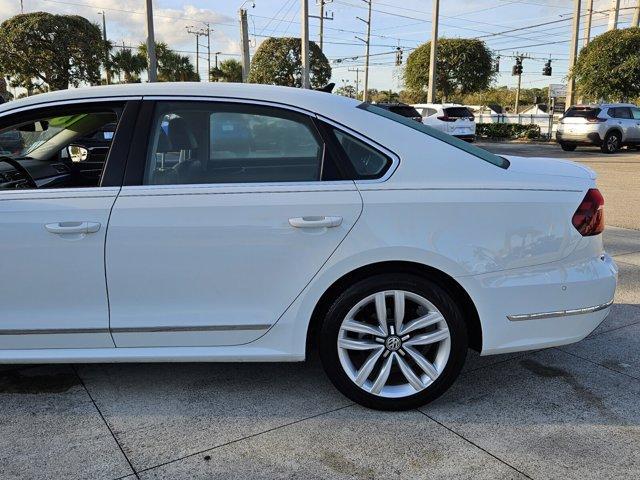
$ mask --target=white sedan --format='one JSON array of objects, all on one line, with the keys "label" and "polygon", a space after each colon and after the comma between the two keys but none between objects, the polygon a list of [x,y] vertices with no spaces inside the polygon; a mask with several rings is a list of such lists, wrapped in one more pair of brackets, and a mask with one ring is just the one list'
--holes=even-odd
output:
[{"label": "white sedan", "polygon": [[0,328],[0,363],[222,361],[303,361],[311,348],[318,350],[327,374],[343,394],[364,405],[385,410],[419,406],[440,396],[461,372],[468,346],[486,355],[561,345],[582,339],[607,317],[616,287],[617,267],[603,249],[603,202],[592,171],[574,163],[548,159],[503,158],[378,107],[327,93],[268,86],[233,84],[148,84],[71,90],[35,96],[0,106],[0,133],[7,143],[0,158],[0,241],[3,247]]}]

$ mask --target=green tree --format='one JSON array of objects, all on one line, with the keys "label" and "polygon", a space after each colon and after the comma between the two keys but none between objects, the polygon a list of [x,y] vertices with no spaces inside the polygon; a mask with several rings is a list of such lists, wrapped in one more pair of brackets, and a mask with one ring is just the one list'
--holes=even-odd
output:
[{"label": "green tree", "polygon": [[[438,49],[436,83],[436,93],[443,100],[448,100],[455,94],[463,94],[480,91],[488,88],[494,77],[491,53],[483,41],[475,39],[450,39],[444,38],[438,41]],[[413,50],[408,57],[404,73],[405,84],[411,91],[424,91],[428,86],[430,55],[430,41]]]},{"label": "green tree", "polygon": [[223,61],[222,61],[218,67],[213,67],[210,72],[210,78],[212,81],[242,83],[242,64],[238,60],[232,59],[228,59]]},{"label": "green tree", "polygon": [[[262,43],[253,56],[249,76],[249,82],[296,87],[302,87],[301,41],[299,38],[287,37],[276,38],[270,37]],[[327,84],[331,76],[331,68],[326,57],[315,42],[310,42],[310,83],[313,88],[323,87]]]},{"label": "green tree", "polygon": [[139,75],[147,68],[147,61],[145,57],[138,52],[134,53],[131,49],[122,49],[111,56],[110,67],[114,73],[124,76],[124,83],[135,83],[139,82]]},{"label": "green tree", "polygon": [[640,28],[635,27],[619,30],[612,30],[596,37],[581,51],[571,75],[574,76],[579,94],[591,100],[603,100],[615,101],[633,98],[640,96]]},{"label": "green tree", "polygon": [[98,84],[100,80],[100,66],[104,57],[105,46],[98,26],[79,16],[57,15],[41,12],[13,16],[0,25],[0,70],[12,77],[24,79],[26,88],[35,79],[48,85],[51,90],[67,89],[70,85],[77,86],[83,83]]},{"label": "green tree", "polygon": [[[171,50],[166,43],[161,42],[156,44],[156,54],[158,66],[158,80],[162,82],[176,82],[199,81],[199,76],[196,71],[188,56],[183,56]],[[146,61],[147,55],[147,47],[144,43],[139,46],[139,53]]]},{"label": "green tree", "polygon": [[351,98],[356,98],[357,94],[355,87],[352,85],[345,85],[336,89],[335,93],[339,95],[344,96]]}]

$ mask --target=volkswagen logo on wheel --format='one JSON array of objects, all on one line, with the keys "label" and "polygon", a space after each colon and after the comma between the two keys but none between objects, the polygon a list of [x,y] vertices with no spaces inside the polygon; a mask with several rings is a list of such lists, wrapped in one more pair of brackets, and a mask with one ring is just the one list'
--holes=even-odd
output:
[{"label": "volkswagen logo on wheel", "polygon": [[402,344],[401,339],[397,336],[393,336],[393,335],[388,337],[385,341],[385,346],[388,350],[393,351],[398,351],[400,348]]}]

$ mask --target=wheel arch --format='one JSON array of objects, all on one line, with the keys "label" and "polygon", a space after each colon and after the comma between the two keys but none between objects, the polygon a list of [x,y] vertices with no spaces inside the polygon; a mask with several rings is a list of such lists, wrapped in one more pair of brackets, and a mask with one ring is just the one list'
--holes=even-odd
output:
[{"label": "wheel arch", "polygon": [[618,127],[617,126],[613,126],[608,129],[605,134],[605,140],[610,133],[615,132],[619,134],[622,143],[623,140],[624,142],[623,134],[622,130]]},{"label": "wheel arch", "polygon": [[482,351],[482,328],[477,309],[473,301],[465,289],[452,277],[441,270],[420,263],[408,261],[382,261],[359,267],[343,275],[329,286],[324,292],[314,307],[307,330],[306,346],[307,352],[315,346],[319,328],[332,302],[344,289],[365,278],[382,273],[410,273],[436,282],[455,296],[461,303],[463,310],[463,316],[468,330],[470,347],[477,351]]}]

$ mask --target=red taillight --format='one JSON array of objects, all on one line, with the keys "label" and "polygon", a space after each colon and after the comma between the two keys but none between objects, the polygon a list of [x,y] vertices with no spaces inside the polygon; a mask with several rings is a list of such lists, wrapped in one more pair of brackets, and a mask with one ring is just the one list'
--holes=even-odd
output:
[{"label": "red taillight", "polygon": [[606,122],[606,119],[597,117],[591,117],[587,118],[588,122],[593,123],[601,123]]},{"label": "red taillight", "polygon": [[603,232],[605,227],[604,218],[604,198],[598,189],[589,189],[581,203],[574,214],[572,220],[573,226],[579,231],[582,236],[591,236],[599,234]]},{"label": "red taillight", "polygon": [[438,119],[445,122],[454,122],[458,119],[446,116],[438,116],[437,119]]}]

